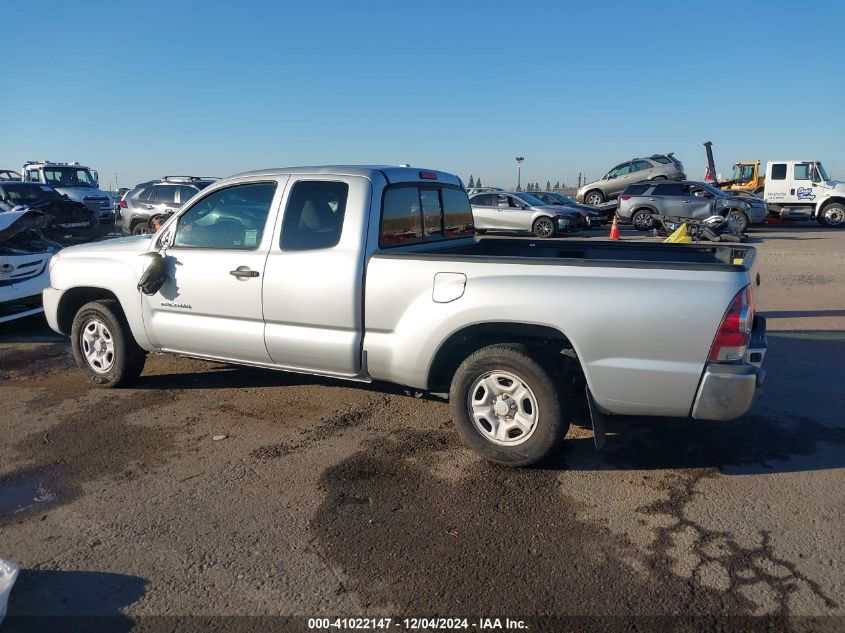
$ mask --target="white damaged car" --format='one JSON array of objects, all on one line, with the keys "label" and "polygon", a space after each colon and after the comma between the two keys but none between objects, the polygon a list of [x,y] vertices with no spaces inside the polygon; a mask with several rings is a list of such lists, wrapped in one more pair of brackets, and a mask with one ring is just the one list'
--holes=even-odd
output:
[{"label": "white damaged car", "polygon": [[61,245],[43,236],[40,230],[50,224],[52,217],[37,211],[29,210],[17,210],[0,213],[0,323],[42,312],[42,290],[50,285],[48,263],[53,255],[61,249]]}]

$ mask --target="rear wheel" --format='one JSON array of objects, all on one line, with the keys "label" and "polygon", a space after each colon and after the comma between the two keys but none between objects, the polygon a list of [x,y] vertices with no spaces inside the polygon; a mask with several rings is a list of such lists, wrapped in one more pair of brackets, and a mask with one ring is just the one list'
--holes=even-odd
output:
[{"label": "rear wheel", "polygon": [[831,203],[824,207],[819,214],[818,219],[819,223],[826,227],[835,228],[842,228],[845,224],[845,205],[838,203]]},{"label": "rear wheel", "polygon": [[642,231],[647,231],[654,228],[654,220],[652,212],[642,208],[634,213],[631,218],[631,222],[635,229]]},{"label": "rear wheel", "polygon": [[474,450],[490,461],[512,466],[526,466],[539,462],[550,454],[563,438],[568,430],[569,404],[558,386],[567,384],[555,370],[551,362],[530,353],[526,346],[515,344],[500,344],[482,348],[465,359],[454,375],[450,390],[450,406],[454,423],[463,440]]},{"label": "rear wheel", "polygon": [[149,229],[146,221],[139,221],[134,224],[132,230],[132,235],[144,235],[149,233]]},{"label": "rear wheel", "polygon": [[81,307],[75,316],[71,331],[71,339],[73,354],[77,365],[92,382],[105,387],[116,387],[123,386],[133,381],[140,375],[145,363],[146,353],[135,341],[117,301],[111,300],[89,302]]},{"label": "rear wheel", "polygon": [[544,239],[553,237],[555,234],[555,229],[554,222],[551,218],[543,216],[534,221],[532,229],[536,237]]},{"label": "rear wheel", "polygon": [[588,192],[585,196],[585,201],[587,205],[594,206],[598,206],[605,202],[605,197],[602,191],[597,189],[595,189]]}]

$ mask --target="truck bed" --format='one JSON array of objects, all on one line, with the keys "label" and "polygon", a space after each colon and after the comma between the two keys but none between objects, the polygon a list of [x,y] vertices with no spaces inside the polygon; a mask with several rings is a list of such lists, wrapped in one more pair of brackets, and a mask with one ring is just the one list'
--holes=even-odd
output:
[{"label": "truck bed", "polygon": [[722,270],[726,272],[750,271],[754,263],[755,249],[751,246],[739,244],[671,244],[640,242],[618,242],[579,240],[524,240],[485,238],[471,243],[438,247],[433,245],[423,251],[407,248],[386,250],[377,253],[376,257],[429,258],[470,262],[500,259],[512,263],[578,265],[624,267],[674,268],[690,270]]}]

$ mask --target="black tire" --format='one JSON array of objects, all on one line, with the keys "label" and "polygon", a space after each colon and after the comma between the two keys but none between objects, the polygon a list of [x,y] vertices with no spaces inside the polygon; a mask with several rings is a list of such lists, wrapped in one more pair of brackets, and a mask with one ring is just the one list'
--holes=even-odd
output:
[{"label": "black tire", "polygon": [[[117,301],[113,300],[101,300],[87,303],[81,307],[74,318],[71,330],[71,340],[73,353],[76,363],[86,376],[97,385],[110,388],[124,386],[134,381],[142,373],[147,353],[136,343]],[[96,323],[105,326],[105,330],[96,331]],[[92,336],[97,340],[93,345],[89,342]],[[94,355],[99,355],[99,359],[88,361]],[[93,324],[95,330],[90,330]]]},{"label": "black tire", "polygon": [[744,212],[739,210],[733,209],[728,214],[728,218],[735,218],[737,225],[737,229],[740,234],[744,234],[747,230],[750,223],[749,219]]},{"label": "black tire", "polygon": [[841,228],[845,227],[845,205],[838,203],[830,203],[821,209],[817,219],[821,225],[830,228]]},{"label": "black tire", "polygon": [[631,217],[631,223],[636,230],[643,231],[648,231],[655,228],[655,224],[652,211],[645,209],[638,209]]},{"label": "black tire", "polygon": [[[570,418],[570,399],[564,396],[560,386],[570,383],[554,367],[552,362],[537,354],[532,356],[526,346],[517,344],[498,344],[485,347],[473,353],[461,363],[453,377],[449,396],[452,418],[459,433],[468,446],[490,461],[509,466],[528,466],[539,462],[548,457],[566,435]],[[511,437],[509,430],[502,444],[491,438],[495,431],[490,422],[484,420],[477,422],[471,413],[470,390],[498,404],[498,399],[482,385],[475,386],[477,382],[494,372],[504,372],[518,379],[528,389],[527,402],[536,401],[533,425],[525,438]],[[499,425],[503,423],[498,413],[490,413],[498,419],[492,421]],[[526,409],[524,399],[519,405],[517,415]],[[484,427],[484,421],[490,428]]]},{"label": "black tire", "polygon": [[149,229],[147,221],[138,221],[133,224],[131,231],[131,235],[144,235],[149,233]]},{"label": "black tire", "polygon": [[546,239],[554,237],[556,233],[554,220],[546,216],[542,216],[535,220],[532,226],[532,231],[534,232],[535,236],[541,239]]},{"label": "black tire", "polygon": [[598,206],[605,202],[606,198],[603,192],[599,189],[595,189],[587,192],[584,197],[585,204],[592,206]]}]

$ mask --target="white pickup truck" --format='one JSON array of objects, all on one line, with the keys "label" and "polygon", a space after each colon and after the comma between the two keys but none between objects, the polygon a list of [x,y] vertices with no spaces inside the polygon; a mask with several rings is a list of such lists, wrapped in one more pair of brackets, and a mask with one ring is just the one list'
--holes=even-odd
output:
[{"label": "white pickup truck", "polygon": [[543,459],[564,436],[576,408],[589,408],[598,443],[605,415],[689,416],[706,420],[728,420],[742,415],[751,406],[764,378],[765,320],[755,316],[752,300],[760,285],[754,248],[743,245],[685,245],[556,240],[475,239],[468,197],[459,178],[444,172],[403,167],[334,167],[272,169],[237,175],[209,186],[173,215],[157,233],[66,248],[53,257],[43,305],[51,328],[70,336],[77,365],[95,384],[113,387],[129,384],[141,374],[147,352],[159,352],[363,382],[386,381],[437,393],[448,392],[453,420],[464,441],[490,460],[521,466]]},{"label": "white pickup truck", "polygon": [[813,160],[786,160],[782,161],[769,161],[767,165],[764,198],[770,209],[784,218],[815,219],[824,226],[840,228],[845,227],[845,183],[831,180],[821,162]]}]

